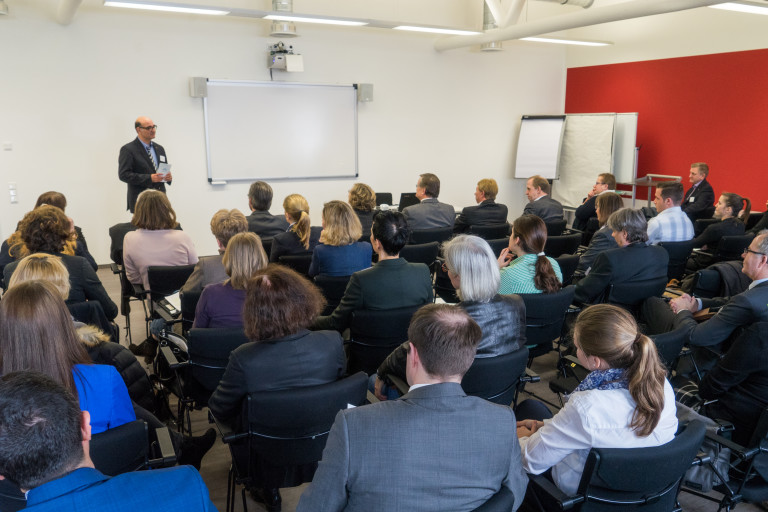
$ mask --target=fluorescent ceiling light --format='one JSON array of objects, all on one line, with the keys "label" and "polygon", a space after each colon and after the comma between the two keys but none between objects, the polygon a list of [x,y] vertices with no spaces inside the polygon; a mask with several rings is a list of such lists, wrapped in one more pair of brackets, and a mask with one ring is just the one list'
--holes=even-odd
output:
[{"label": "fluorescent ceiling light", "polygon": [[454,35],[475,35],[480,34],[480,32],[472,31],[438,28],[425,27],[411,26],[397,26],[392,29],[398,30],[402,30],[420,32],[443,34]]},{"label": "fluorescent ceiling light", "polygon": [[732,2],[708,6],[710,7],[724,10],[728,10],[745,13],[755,14],[759,14],[768,15],[768,7],[750,4],[744,4]]},{"label": "fluorescent ceiling light", "polygon": [[526,37],[521,39],[521,40],[537,42],[551,43],[562,44],[577,45],[590,46],[605,46],[610,45],[613,43],[605,42],[589,41],[573,40],[561,39],[538,37]]},{"label": "fluorescent ceiling light", "polygon": [[264,17],[264,19],[279,21],[287,21],[312,23],[338,25],[353,26],[361,26],[369,24],[363,21],[341,20],[331,19],[313,18],[292,16],[274,15],[269,15]]},{"label": "fluorescent ceiling light", "polygon": [[176,12],[192,14],[225,15],[229,14],[229,11],[200,8],[183,7],[166,5],[150,4],[126,2],[122,1],[106,0],[103,5],[107,6],[138,9],[161,11]]}]

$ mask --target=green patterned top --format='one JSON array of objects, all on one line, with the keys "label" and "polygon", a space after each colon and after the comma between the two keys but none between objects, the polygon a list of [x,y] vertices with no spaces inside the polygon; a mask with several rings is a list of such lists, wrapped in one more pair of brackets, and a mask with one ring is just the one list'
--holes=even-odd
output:
[{"label": "green patterned top", "polygon": [[[500,270],[501,278],[499,294],[513,294],[542,293],[542,290],[537,289],[534,284],[535,270],[536,261],[538,257],[534,254],[527,254],[514,260],[508,266]],[[553,268],[558,279],[562,282],[562,274],[559,265],[555,259],[547,257]]]}]

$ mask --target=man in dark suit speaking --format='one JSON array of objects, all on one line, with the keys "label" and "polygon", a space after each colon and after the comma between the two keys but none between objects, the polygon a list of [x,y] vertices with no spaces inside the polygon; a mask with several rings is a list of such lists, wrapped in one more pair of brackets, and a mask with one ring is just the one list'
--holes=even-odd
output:
[{"label": "man in dark suit speaking", "polygon": [[163,173],[157,171],[168,164],[166,154],[163,147],[153,142],[156,135],[157,125],[148,117],[141,116],[135,120],[135,129],[137,133],[137,138],[122,147],[119,154],[119,167],[118,171],[119,179],[128,184],[127,197],[127,208],[133,214],[138,195],[144,190],[151,188],[165,192],[165,183],[171,184],[172,176],[171,172]]},{"label": "man in dark suit speaking", "polygon": [[515,417],[511,408],[494,404],[479,398],[467,396],[461,388],[462,377],[472,363],[482,330],[465,311],[452,305],[430,304],[415,312],[408,330],[409,349],[406,365],[406,376],[411,389],[402,398],[340,411],[331,430],[320,464],[312,482],[301,498],[297,510],[314,512],[407,510],[411,512],[474,510],[500,491],[514,494],[514,511],[520,506],[528,480],[522,469]]}]

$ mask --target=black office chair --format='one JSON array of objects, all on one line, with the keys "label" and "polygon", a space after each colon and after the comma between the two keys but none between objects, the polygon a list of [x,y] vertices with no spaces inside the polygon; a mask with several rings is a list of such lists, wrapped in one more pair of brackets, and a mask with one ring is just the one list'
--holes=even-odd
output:
[{"label": "black office chair", "polygon": [[703,269],[696,272],[693,281],[692,295],[701,298],[711,298],[721,296],[721,279],[720,275],[716,270],[710,269]]},{"label": "black office chair", "polygon": [[699,421],[692,421],[672,441],[657,447],[631,448],[592,448],[589,453],[576,495],[568,496],[555,486],[553,482],[543,475],[529,475],[532,493],[538,498],[544,510],[571,510],[583,512],[603,512],[625,510],[648,512],[681,511],[677,498],[685,472],[695,463],[702,463],[703,459],[696,459],[705,436],[705,425]]},{"label": "black office chair", "polygon": [[[124,317],[126,334],[126,339],[129,344],[133,344],[130,318],[131,302],[142,301],[142,298],[136,294],[133,284],[128,281],[125,269],[123,263],[123,253],[122,248],[112,250],[112,257],[115,262],[110,265],[111,270],[113,274],[118,276],[120,283],[121,290],[120,307],[120,314]],[[149,336],[148,329],[145,336]],[[119,246],[122,247],[122,239]]]},{"label": "black office chair", "polygon": [[561,236],[566,227],[567,223],[568,222],[564,219],[561,220],[545,222],[547,230],[547,237],[556,236]]},{"label": "black office chair", "polygon": [[433,242],[441,243],[449,239],[453,236],[453,228],[450,226],[447,227],[416,230],[412,230],[408,244],[423,244]]},{"label": "black office chair", "polygon": [[587,225],[582,234],[582,240],[581,245],[588,246],[591,240],[594,235],[600,228],[599,222],[597,217],[592,217],[587,221]]},{"label": "black office chair", "polygon": [[398,206],[398,211],[402,212],[404,208],[420,203],[420,200],[416,196],[415,192],[411,192],[407,193],[401,193]]},{"label": "black office chair", "polygon": [[74,319],[80,322],[90,325],[94,325],[110,336],[111,341],[119,343],[119,328],[115,323],[108,320],[100,303],[95,301],[88,301],[72,304],[67,304],[67,308]]},{"label": "black office chair", "polygon": [[388,310],[358,310],[353,312],[350,325],[349,355],[347,368],[349,372],[363,371],[369,375],[375,373],[379,366],[390,353],[398,346],[407,340],[407,332],[411,317],[423,304],[401,308]]},{"label": "black office chair", "polygon": [[668,280],[674,279],[681,280],[686,268],[686,263],[693,250],[693,240],[689,241],[671,242],[661,242],[658,245],[666,250],[669,256],[667,275]]},{"label": "black office chair", "polygon": [[526,306],[526,345],[530,352],[527,366],[530,367],[534,358],[545,354],[554,349],[553,342],[562,337],[565,318],[575,293],[575,286],[571,285],[553,294],[519,294]]},{"label": "black office chair", "polygon": [[713,263],[724,261],[740,260],[743,253],[744,249],[748,248],[754,238],[754,234],[749,233],[744,235],[728,236],[723,236],[718,243],[717,248],[714,254],[714,259]]},{"label": "black office chair", "polygon": [[282,264],[290,268],[303,275],[308,275],[312,259],[312,252],[308,252],[306,253],[280,256],[278,260],[280,264]]},{"label": "black office chair", "polygon": [[375,192],[376,200],[376,205],[377,207],[383,204],[392,205],[393,198],[392,193],[388,192]]},{"label": "black office chair", "polygon": [[508,406],[517,402],[517,397],[522,385],[528,382],[537,382],[540,378],[533,373],[529,374],[526,371],[529,351],[525,346],[511,353],[492,357],[475,358],[474,362],[462,379],[462,387],[467,395],[476,396],[495,403]]},{"label": "black office chair", "polygon": [[565,286],[572,284],[574,272],[578,266],[580,258],[579,256],[570,254],[564,254],[555,258],[560,268],[562,277],[562,285]]},{"label": "black office chair", "polygon": [[435,270],[435,277],[434,284],[435,296],[441,298],[445,303],[454,304],[460,302],[457,292],[450,280],[447,272],[442,267],[444,259],[440,259],[436,261]]},{"label": "black office chair", "polygon": [[351,276],[333,276],[317,275],[314,279],[315,284],[320,288],[326,300],[326,306],[322,313],[324,315],[330,315],[336,308],[339,304],[345,292]]},{"label": "black office chair", "polygon": [[151,455],[147,423],[142,420],[135,420],[92,436],[90,443],[90,456],[97,470],[109,476],[115,476],[120,474],[149,468],[166,467],[175,463],[176,456],[166,427],[156,430],[159,439],[153,443],[153,450],[158,452]]},{"label": "black office chair", "polygon": [[653,340],[663,364],[667,369],[668,377],[676,365],[690,330],[689,326],[685,326],[669,332],[648,336]]},{"label": "black office chair", "polygon": [[399,254],[400,258],[401,257],[410,263],[424,263],[429,267],[430,273],[434,275],[436,268],[436,262],[440,245],[438,242],[430,242],[423,244],[410,244],[403,247]]},{"label": "black office chair", "polygon": [[632,313],[635,318],[638,318],[639,310],[640,306],[644,300],[650,297],[661,297],[665,291],[667,282],[666,274],[658,278],[635,282],[629,282],[609,285],[604,295],[605,299],[604,302],[622,307]]},{"label": "black office chair", "polygon": [[178,398],[177,413],[177,423],[180,431],[191,432],[190,410],[206,407],[211,395],[218,385],[228,364],[230,353],[241,345],[249,342],[242,328],[211,328],[207,329],[195,328],[190,330],[187,342],[187,353],[180,352],[177,348],[161,340],[158,367],[156,374],[162,387],[161,391],[174,394]]},{"label": "black office chair", "polygon": [[761,219],[764,215],[764,212],[751,212],[747,220],[746,224],[745,229],[748,230],[752,229]]},{"label": "black office chair", "polygon": [[509,247],[509,237],[505,237],[507,238],[503,238],[491,240],[487,240],[488,243],[496,258],[499,257],[503,249]]},{"label": "black office chair", "polygon": [[181,308],[182,332],[184,336],[188,336],[189,331],[192,327],[195,318],[196,308],[200,298],[202,291],[187,291],[180,294]]},{"label": "black office chair", "polygon": [[718,222],[718,219],[715,219],[710,216],[708,217],[704,217],[696,219],[693,223],[694,227],[694,236],[696,237],[702,234],[705,229],[709,226]]},{"label": "black office chair", "polygon": [[[232,457],[227,487],[227,511],[234,511],[235,491],[238,484],[244,485],[242,492],[243,510],[247,510],[245,492],[247,488],[254,485],[253,474],[257,468],[266,466],[273,475],[292,467],[310,465],[311,469],[303,474],[303,481],[311,481],[337,413],[351,405],[358,406],[365,402],[368,378],[364,373],[360,372],[341,380],[323,385],[273,391],[258,392],[249,394],[243,408],[244,414],[242,424],[247,425],[248,431],[238,433],[217,421],[223,442],[229,445]],[[262,483],[265,487],[282,487],[282,482]],[[297,486],[302,482],[291,482]]]},{"label": "black office chair", "polygon": [[472,225],[469,227],[468,234],[476,235],[486,240],[493,240],[508,237],[510,228],[509,224],[505,222],[502,224],[478,225]]},{"label": "black office chair", "polygon": [[544,247],[544,251],[547,256],[555,258],[564,254],[575,254],[576,251],[581,243],[582,238],[582,234],[578,232],[572,234],[553,236],[548,236]]}]

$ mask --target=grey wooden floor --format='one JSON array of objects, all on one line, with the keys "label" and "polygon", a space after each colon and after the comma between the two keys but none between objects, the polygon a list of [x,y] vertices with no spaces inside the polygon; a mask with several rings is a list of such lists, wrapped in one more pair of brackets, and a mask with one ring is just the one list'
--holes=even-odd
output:
[{"label": "grey wooden floor", "polygon": [[[227,476],[230,464],[229,450],[219,439],[203,460],[200,472],[208,488],[213,502],[220,511],[225,511]],[[556,395],[550,391],[547,383],[556,376],[556,352],[535,359],[532,369],[540,375],[541,382],[527,385],[526,389],[538,396],[553,403],[558,404]],[[700,512],[717,510],[716,504],[681,492],[680,501],[685,512]],[[112,299],[119,305],[120,290],[119,279],[107,268],[99,268],[98,275]],[[281,489],[283,504],[282,510],[286,512],[294,511],[300,497],[307,484],[295,488]],[[131,316],[131,321],[134,343],[140,343],[145,337],[143,314],[138,307],[134,307]],[[207,418],[207,410],[192,412],[192,426],[194,435],[200,435],[210,428]],[[761,507],[748,504],[740,504],[735,509],[741,512],[760,511]],[[248,511],[263,511],[264,507],[247,496]],[[124,317],[118,316],[117,321],[123,332],[122,344],[126,345]],[[242,512],[242,501],[238,493],[234,510]]]}]

